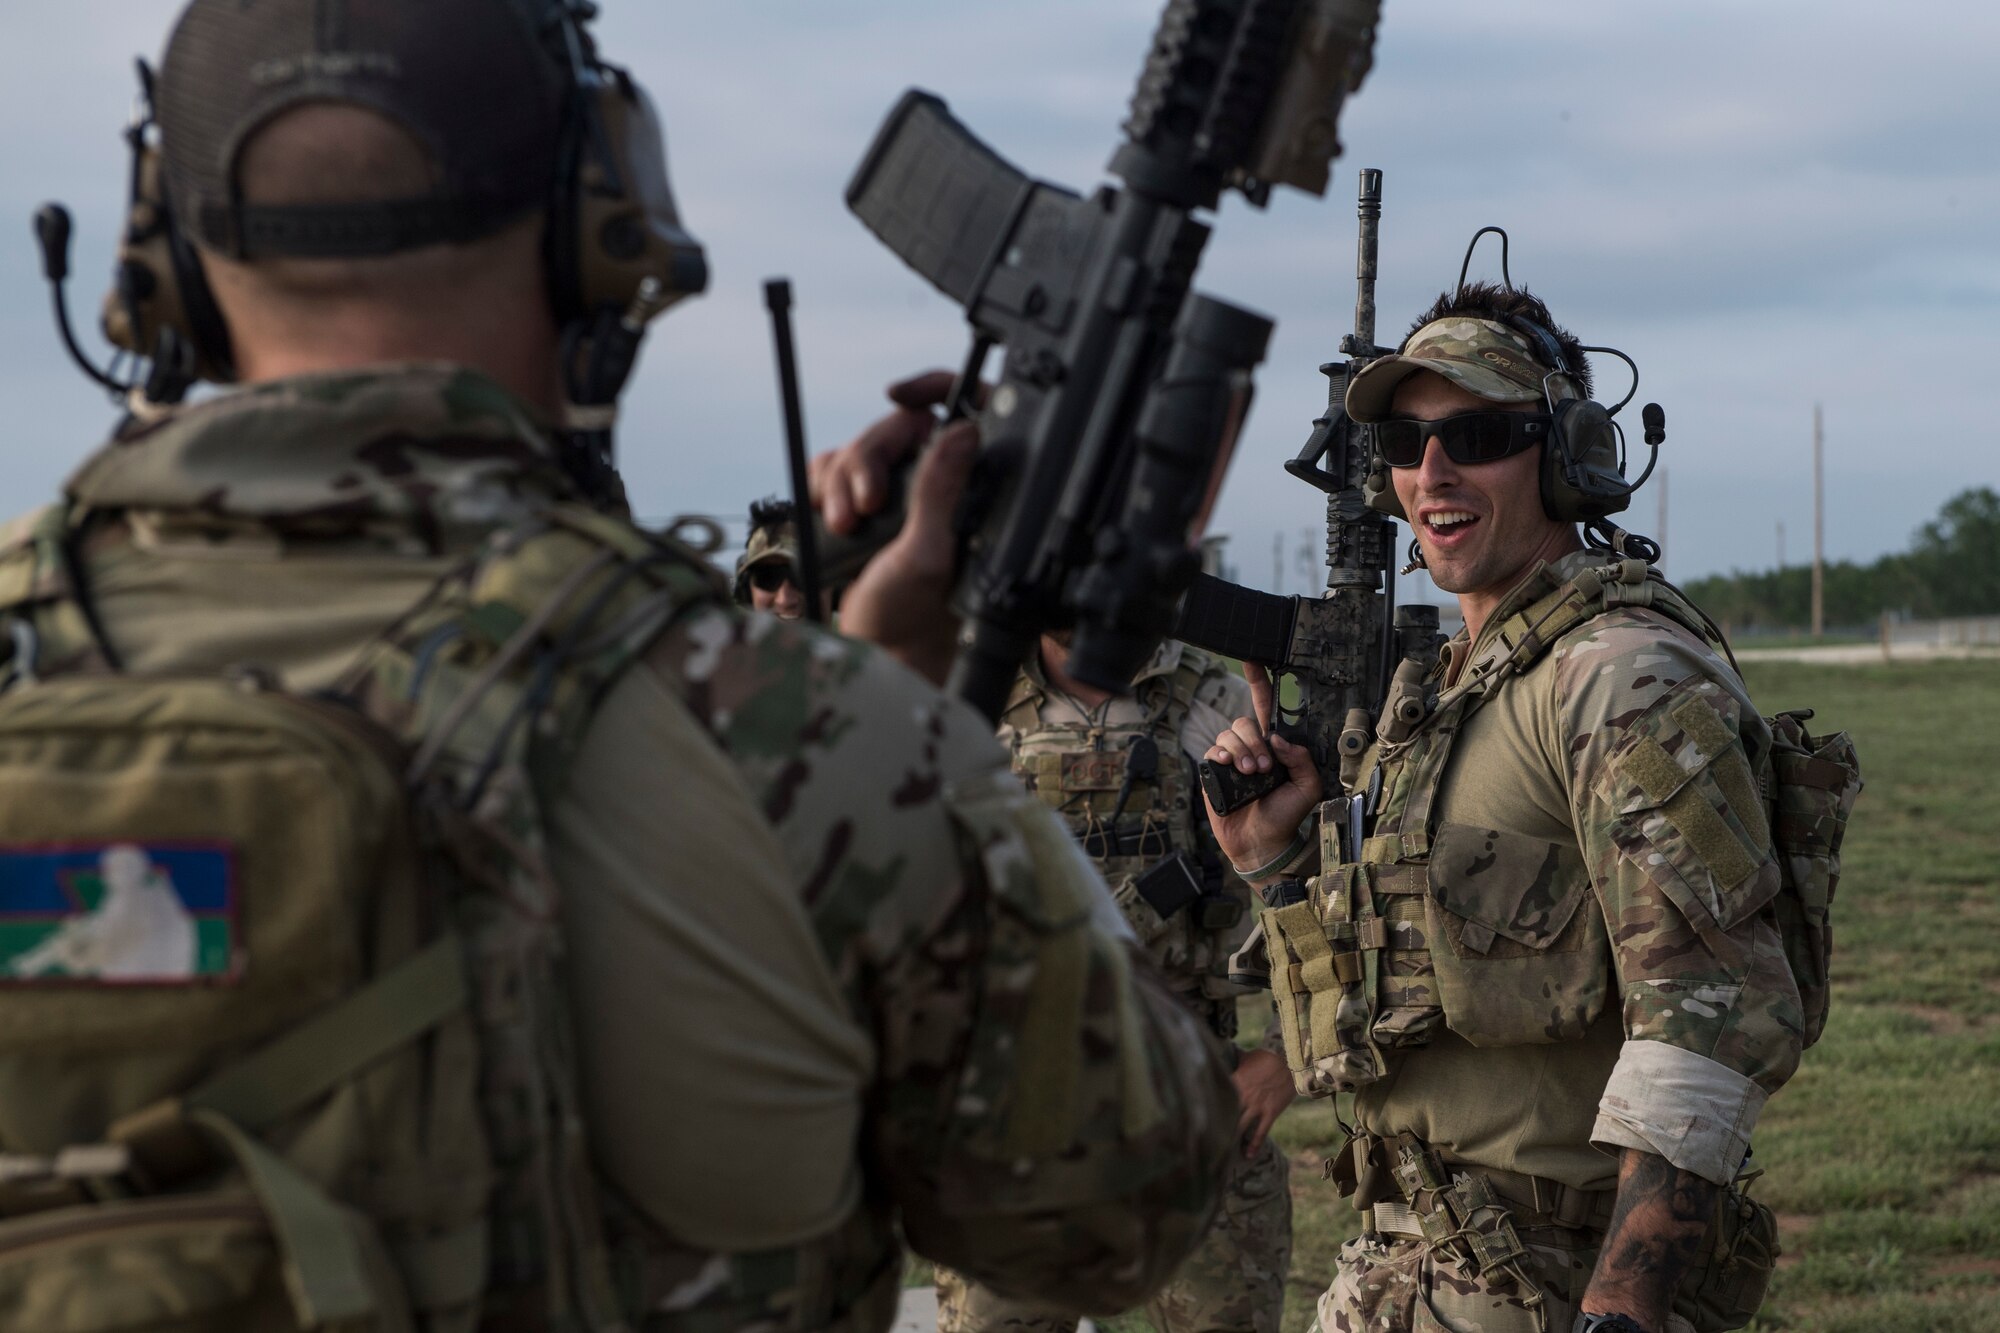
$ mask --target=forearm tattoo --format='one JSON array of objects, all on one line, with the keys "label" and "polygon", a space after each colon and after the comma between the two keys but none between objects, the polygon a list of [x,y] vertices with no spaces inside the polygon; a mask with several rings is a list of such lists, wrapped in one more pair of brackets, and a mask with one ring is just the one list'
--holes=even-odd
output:
[{"label": "forearm tattoo", "polygon": [[[1661,1326],[1675,1289],[1698,1258],[1716,1208],[1719,1187],[1652,1154],[1628,1149],[1622,1155],[1617,1199],[1591,1284],[1592,1306],[1624,1310],[1651,1328]],[[1619,1304],[1604,1306],[1599,1301],[1615,1294]]]}]

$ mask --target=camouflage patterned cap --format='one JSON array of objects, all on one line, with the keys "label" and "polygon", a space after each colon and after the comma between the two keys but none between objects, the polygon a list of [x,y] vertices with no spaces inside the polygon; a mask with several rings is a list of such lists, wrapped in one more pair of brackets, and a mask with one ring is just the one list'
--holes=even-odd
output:
[{"label": "camouflage patterned cap", "polygon": [[796,529],[791,522],[755,527],[751,530],[744,553],[738,559],[734,578],[735,596],[739,603],[748,604],[748,574],[753,567],[777,561],[788,562],[796,570],[798,559],[798,545]]},{"label": "camouflage patterned cap", "polygon": [[[1525,335],[1501,322],[1465,315],[1452,315],[1427,323],[1408,339],[1398,354],[1371,362],[1348,386],[1345,403],[1351,419],[1366,424],[1387,419],[1397,385],[1418,371],[1431,370],[1481,398],[1502,403],[1541,401],[1544,397],[1544,380],[1554,368],[1546,365]],[[1558,398],[1575,396],[1577,391],[1566,376],[1558,374],[1550,385]]]}]

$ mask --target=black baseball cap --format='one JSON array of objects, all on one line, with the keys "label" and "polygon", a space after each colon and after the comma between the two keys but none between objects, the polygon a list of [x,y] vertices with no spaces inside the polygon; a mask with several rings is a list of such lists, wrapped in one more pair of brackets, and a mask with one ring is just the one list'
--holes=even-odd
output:
[{"label": "black baseball cap", "polygon": [[[153,94],[167,191],[181,230],[211,249],[237,258],[368,256],[487,235],[550,200],[561,144],[561,120],[569,81],[555,47],[543,39],[564,0],[191,0],[170,36]],[[236,175],[243,147],[258,130],[289,108],[326,101],[367,107],[394,121],[427,150],[438,169],[439,187],[423,198],[314,205],[246,205]]]}]

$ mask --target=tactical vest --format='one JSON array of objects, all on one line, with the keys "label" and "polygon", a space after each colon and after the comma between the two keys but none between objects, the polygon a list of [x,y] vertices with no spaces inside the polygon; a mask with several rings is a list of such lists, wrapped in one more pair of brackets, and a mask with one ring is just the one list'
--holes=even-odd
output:
[{"label": "tactical vest", "polygon": [[1247,931],[1247,893],[1227,873],[1202,821],[1191,759],[1181,749],[1180,732],[1200,683],[1215,670],[1215,658],[1182,644],[1177,659],[1135,682],[1134,699],[1144,712],[1135,721],[1105,726],[1051,726],[1041,719],[1048,688],[1025,672],[1018,678],[999,720],[1012,729],[1012,767],[1038,798],[1057,813],[1101,871],[1127,921],[1163,971],[1178,985],[1198,984],[1205,998],[1220,999],[1243,993],[1223,976],[1228,956]]},{"label": "tactical vest", "polygon": [[[1322,808],[1321,873],[1307,884],[1305,900],[1261,911],[1273,958],[1272,982],[1289,1063],[1301,1094],[1318,1096],[1365,1087],[1386,1073],[1386,1051],[1428,1044],[1443,1025],[1478,1047],[1577,1040],[1615,995],[1604,917],[1591,902],[1591,880],[1578,844],[1442,822],[1436,808],[1451,753],[1471,713],[1575,629],[1617,606],[1647,607],[1721,647],[1705,617],[1641,561],[1629,560],[1587,569],[1500,624],[1493,637],[1499,648],[1433,701],[1423,719],[1410,724],[1385,711],[1377,730],[1377,759],[1361,799],[1373,810],[1366,834],[1351,848],[1341,801]],[[1861,781],[1852,745],[1845,733],[1819,739],[1804,734],[1807,713],[1772,718],[1773,748],[1763,790],[1742,793],[1765,807],[1782,879],[1773,907],[1804,1006],[1808,1045],[1823,1027],[1827,1004],[1828,910],[1838,877],[1840,841]],[[1639,799],[1670,808],[1683,775],[1663,754],[1666,771],[1640,771],[1647,788]],[[1692,743],[1719,749],[1730,738],[1708,736]]]},{"label": "tactical vest", "polygon": [[59,922],[1,922],[0,1093],[0,1327],[54,1330],[418,1329],[679,1327],[646,1315],[698,1269],[710,1296],[693,1327],[822,1325],[851,1303],[892,1304],[895,1240],[881,1212],[864,1209],[827,1251],[841,1274],[803,1273],[795,1250],[736,1260],[689,1254],[596,1186],[584,1133],[544,817],[601,693],[677,617],[727,596],[697,556],[577,505],[556,505],[493,538],[362,653],[335,692],[294,696],[251,668],[225,678],[136,676],[99,670],[39,678],[33,626],[43,617],[91,618],[63,575],[61,511],[0,572],[0,607],[13,629],[11,675],[0,701],[0,842],[10,904],[47,896]]}]

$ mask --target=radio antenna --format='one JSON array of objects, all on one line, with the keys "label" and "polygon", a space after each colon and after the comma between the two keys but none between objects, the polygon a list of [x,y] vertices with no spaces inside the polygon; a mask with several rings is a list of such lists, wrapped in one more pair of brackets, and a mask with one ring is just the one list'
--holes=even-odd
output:
[{"label": "radio antenna", "polygon": [[817,623],[825,620],[820,597],[820,574],[806,459],[806,448],[790,311],[792,302],[790,281],[781,278],[765,282],[765,297],[772,324],[794,504],[794,528],[798,541],[800,589],[804,596],[806,617]]}]

